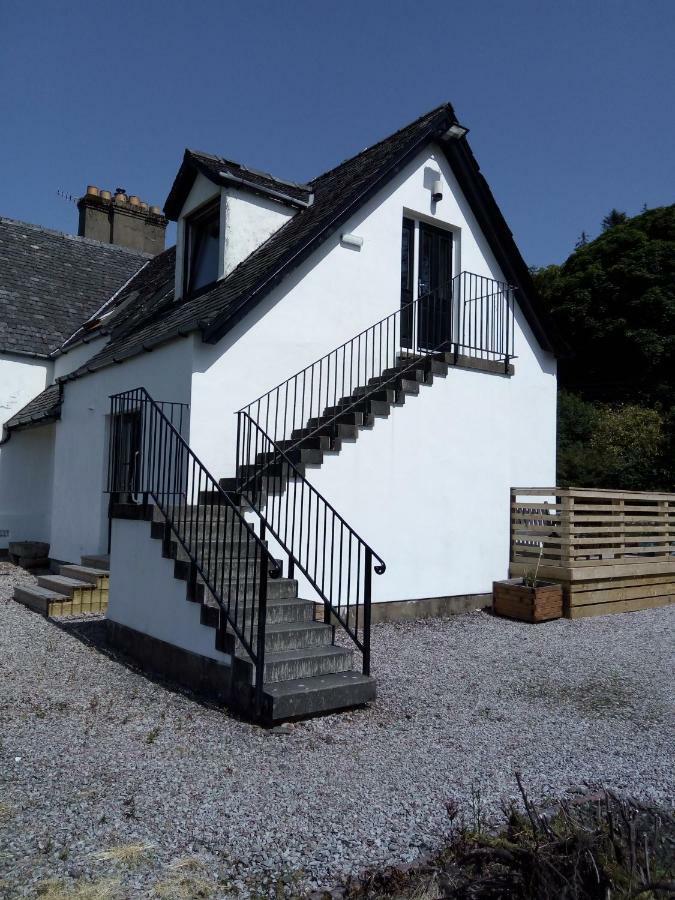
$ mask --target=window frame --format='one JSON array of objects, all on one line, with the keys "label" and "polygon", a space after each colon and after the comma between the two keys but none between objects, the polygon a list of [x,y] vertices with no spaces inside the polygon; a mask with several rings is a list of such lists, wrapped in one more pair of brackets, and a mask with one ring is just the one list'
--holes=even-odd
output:
[{"label": "window frame", "polygon": [[203,230],[213,220],[217,221],[219,240],[220,242],[221,212],[220,196],[207,202],[187,216],[184,223],[183,258],[183,296],[188,297],[218,280],[218,270],[216,270],[215,278],[195,290],[192,286],[194,274],[194,266],[200,242],[194,242],[195,234]]}]

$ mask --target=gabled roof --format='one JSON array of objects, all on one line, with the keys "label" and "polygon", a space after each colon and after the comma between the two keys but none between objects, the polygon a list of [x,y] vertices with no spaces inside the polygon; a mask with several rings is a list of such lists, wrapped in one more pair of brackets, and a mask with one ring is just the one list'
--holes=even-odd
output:
[{"label": "gabled roof", "polygon": [[13,430],[30,427],[38,424],[43,425],[57,420],[60,416],[62,401],[62,393],[63,389],[60,384],[53,384],[45,389],[5,422],[0,433],[0,443],[4,443],[8,438],[9,433]]},{"label": "gabled roof", "polygon": [[283,180],[269,174],[248,168],[240,164],[217,156],[194,150],[186,149],[182,163],[165,204],[164,211],[167,217],[172,220],[177,219],[196,177],[199,172],[216,185],[231,185],[266,196],[292,206],[304,207],[310,204],[312,199],[311,187]]},{"label": "gabled roof", "polygon": [[0,352],[14,352],[44,358],[71,335],[73,331],[140,268],[150,256],[126,248],[71,235],[0,217]]},{"label": "gabled roof", "polygon": [[205,341],[216,342],[278,283],[313,252],[432,140],[443,145],[446,156],[506,278],[518,289],[518,300],[538,340],[545,349],[556,352],[561,346],[537,295],[528,271],[466,140],[445,140],[444,135],[456,119],[451,105],[443,104],[392,135],[318,177],[309,186],[313,194],[312,204],[301,209],[225,278],[178,304],[171,303],[168,293],[158,300],[144,304],[145,318],[135,315],[132,320],[122,320],[112,332],[110,343],[86,364],[65,378],[73,378],[134,355],[190,331],[201,330]]}]

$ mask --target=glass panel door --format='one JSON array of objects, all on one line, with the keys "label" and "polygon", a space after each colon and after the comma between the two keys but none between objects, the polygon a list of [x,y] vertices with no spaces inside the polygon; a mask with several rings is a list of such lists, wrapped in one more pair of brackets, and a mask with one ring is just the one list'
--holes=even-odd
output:
[{"label": "glass panel door", "polygon": [[419,241],[418,306],[418,349],[435,350],[450,349],[452,330],[452,234],[421,222]]}]

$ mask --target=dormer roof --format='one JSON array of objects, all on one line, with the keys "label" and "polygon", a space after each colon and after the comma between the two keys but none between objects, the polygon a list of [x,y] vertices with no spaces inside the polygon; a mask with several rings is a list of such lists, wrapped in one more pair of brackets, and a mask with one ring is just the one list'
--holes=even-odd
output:
[{"label": "dormer roof", "polygon": [[304,209],[312,203],[312,186],[287,181],[221,157],[186,148],[182,162],[164,206],[165,215],[171,220],[177,220],[197,175],[201,174],[217,186],[231,186],[267,197],[289,206]]}]

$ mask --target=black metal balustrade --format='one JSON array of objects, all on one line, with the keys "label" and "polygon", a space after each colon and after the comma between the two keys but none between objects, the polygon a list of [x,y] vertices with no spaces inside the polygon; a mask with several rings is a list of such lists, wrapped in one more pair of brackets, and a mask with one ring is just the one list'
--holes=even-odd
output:
[{"label": "black metal balustrade", "polygon": [[228,628],[236,636],[255,667],[256,706],[261,709],[265,652],[267,578],[281,575],[281,566],[271,555],[265,543],[265,521],[259,518],[257,532],[190,448],[180,431],[188,424],[183,404],[161,404],[154,401],[143,387],[111,396],[108,484],[111,505],[120,502],[154,503],[163,516],[165,544],[176,541],[189,559],[188,590],[195,596],[198,575],[219,608],[221,632]]},{"label": "black metal balustrade", "polygon": [[289,577],[294,577],[296,567],[303,573],[323,602],[325,624],[338,622],[362,654],[362,672],[370,675],[371,580],[373,568],[377,574],[383,574],[386,567],[384,561],[354,530],[326,499],[308,481],[301,470],[246,412],[238,413],[237,457],[237,489],[289,556]]},{"label": "black metal balustrade", "polygon": [[363,408],[368,399],[382,393],[407,373],[418,367],[421,358],[437,357],[456,362],[462,355],[502,363],[506,373],[514,356],[514,289],[508,284],[467,272],[462,272],[446,284],[403,306],[242,408],[241,413],[246,413],[285,453],[307,442],[349,413]]}]

